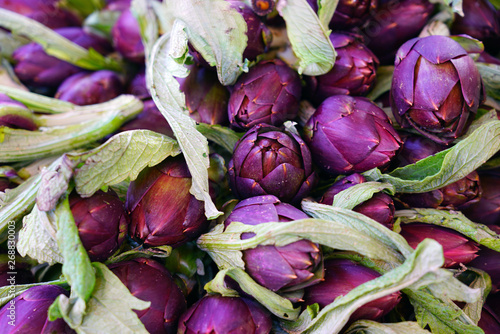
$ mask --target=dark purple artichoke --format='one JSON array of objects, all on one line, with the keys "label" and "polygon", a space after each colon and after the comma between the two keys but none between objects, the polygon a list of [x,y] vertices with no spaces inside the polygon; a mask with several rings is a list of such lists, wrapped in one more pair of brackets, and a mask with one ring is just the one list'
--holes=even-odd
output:
[{"label": "dark purple artichoke", "polygon": [[174,138],[173,131],[163,115],[161,113],[156,106],[153,100],[148,100],[143,102],[144,103],[144,107],[140,114],[139,114],[132,120],[123,125],[120,129],[120,131],[137,130],[149,130],[163,134],[168,136]]},{"label": "dark purple artichoke", "polygon": [[480,40],[485,44],[485,47],[491,51],[496,52],[499,50],[500,38],[500,14],[488,0],[464,0],[462,4],[464,15],[463,17],[457,14],[455,16],[451,29],[451,34],[465,34]]},{"label": "dark purple artichoke", "polygon": [[203,201],[199,201],[189,192],[192,182],[188,168],[183,158],[179,156],[174,158],[168,158],[159,165],[144,169],[135,181],[131,182],[127,192],[126,208],[130,213],[131,221],[129,232],[130,236],[142,242],[148,246],[159,246],[163,245],[178,246],[199,236],[207,227]]},{"label": "dark purple artichoke", "polygon": [[[331,259],[324,262],[325,274],[324,280],[318,284],[305,289],[304,297],[305,305],[319,304],[320,308],[323,308],[334,301],[338,297],[345,295],[356,287],[380,276],[376,271],[372,270],[350,260],[344,259]],[[376,320],[391,311],[399,302],[402,294],[398,291],[365,304],[356,310],[351,316],[349,320],[350,323],[359,319]]]},{"label": "dark purple artichoke", "polygon": [[122,80],[119,75],[114,72],[107,70],[101,70],[92,73],[83,72],[75,74],[66,79],[59,87],[56,93],[55,97],[61,100],[71,102],[78,105],[88,105],[100,103],[108,101],[122,94],[124,90]]},{"label": "dark purple artichoke", "polygon": [[359,172],[363,172],[378,167],[383,167],[387,165],[396,153],[402,143],[399,136],[392,126],[385,112],[366,98],[337,95],[324,100],[304,127],[305,139],[311,150],[314,161],[326,172],[331,175]]},{"label": "dark purple artichoke", "polygon": [[[372,198],[356,206],[353,210],[365,215],[370,218],[391,229],[392,229],[395,209],[393,200],[390,196],[384,193],[375,193]],[[332,205],[335,196],[342,191],[360,183],[366,182],[366,179],[361,175],[356,173],[343,178],[332,185],[323,195],[320,201],[321,204]]]},{"label": "dark purple artichoke", "polygon": [[255,125],[263,123],[278,126],[282,125],[287,120],[294,119],[298,113],[301,94],[301,84],[300,79],[297,73],[286,65],[282,60],[274,59],[275,60],[264,61],[251,68],[248,73],[242,74],[232,89],[228,109],[228,114],[231,127],[240,130],[247,130],[251,128]]},{"label": "dark purple artichoke", "polygon": [[248,39],[246,48],[243,53],[243,58],[247,58],[249,60],[255,60],[260,55],[266,52],[269,47],[272,40],[272,35],[270,31],[250,7],[246,5],[244,1],[234,0],[225,0],[230,3],[232,8],[236,9],[243,17],[247,25],[246,35]]},{"label": "dark purple artichoke", "polygon": [[402,224],[400,234],[404,237],[410,246],[415,249],[421,241],[427,238],[433,239],[442,244],[445,261],[444,268],[455,267],[460,264],[466,264],[476,258],[479,249],[473,241],[471,241],[461,234],[453,230],[438,226],[422,223]]},{"label": "dark purple artichoke", "polygon": [[147,88],[145,70],[143,69],[138,73],[136,74],[129,84],[127,92],[135,96],[140,99],[148,99],[152,98]]},{"label": "dark purple artichoke", "polygon": [[449,144],[466,131],[476,112],[481,101],[481,78],[472,58],[468,56],[467,51],[456,42],[448,37],[435,35],[422,38],[415,38],[405,43],[398,51],[396,58],[391,91],[391,105],[394,116],[400,125],[404,128],[413,128],[426,137],[441,144]]},{"label": "dark purple artichoke", "polygon": [[81,19],[71,12],[71,11],[63,9],[59,4],[59,0],[0,0],[0,7],[23,15],[41,23],[52,29],[61,28],[71,26],[77,26],[81,25]]},{"label": "dark purple artichoke", "polygon": [[378,9],[372,15],[362,33],[365,38],[366,45],[376,54],[382,64],[387,65],[394,63],[394,57],[398,49],[403,43],[412,38],[417,36],[429,19],[434,8],[433,4],[426,0],[386,0],[380,2]]},{"label": "dark purple artichoke", "polygon": [[[292,291],[318,283],[323,275],[316,273],[322,270],[322,256],[318,245],[308,240],[300,240],[284,246],[261,246],[243,251],[243,259],[246,271],[256,282],[273,291]],[[268,195],[249,198],[238,203],[225,221],[225,227],[229,226],[233,222],[239,222],[249,225],[257,225],[270,222],[285,222],[309,218],[305,213],[287,203],[281,203],[275,196]],[[243,233],[242,240],[252,237],[251,233]]]},{"label": "dark purple artichoke", "polygon": [[[17,49],[13,54],[13,58],[17,63],[14,68],[15,73],[22,82],[30,86],[39,87],[47,87],[54,89],[60,85],[66,78],[83,70],[76,66],[54,57],[47,54],[41,45],[34,43],[30,43]],[[112,49],[108,41],[100,36],[86,32],[81,28],[74,27],[57,29],[54,31],[86,49],[92,48],[102,54],[106,54]]]},{"label": "dark purple artichoke", "polygon": [[265,334],[270,333],[272,326],[270,314],[266,311],[257,303],[246,298],[232,297],[224,297],[216,295],[206,295],[189,308],[181,317],[179,320],[178,334],[228,334],[232,333],[237,334]]},{"label": "dark purple artichoke", "polygon": [[[480,201],[482,190],[478,174],[474,171],[465,177],[453,183],[439,189],[423,193],[411,193],[401,194],[397,197],[407,207],[444,209],[455,210],[462,210]],[[413,164],[422,159],[435,154],[444,149],[445,147],[423,137],[412,135],[408,135],[403,138],[404,142],[402,148],[394,161],[400,168],[409,164]]]},{"label": "dark purple artichoke", "polygon": [[[356,27],[360,27],[367,23],[367,20],[372,12],[376,11],[378,4],[378,0],[339,0],[330,24],[330,28],[334,30],[347,30]],[[317,0],[307,0],[314,11],[318,12],[318,7]]]},{"label": "dark purple artichoke", "polygon": [[364,95],[372,88],[375,82],[376,74],[376,69],[379,63],[377,58],[355,35],[342,33],[332,33],[329,37],[338,55],[336,61],[332,70],[323,75],[314,77],[308,77],[308,88],[312,101],[319,104],[327,98],[333,95]]},{"label": "dark purple artichoke", "polygon": [[98,261],[102,262],[106,260],[117,250],[124,240],[128,228],[129,218],[124,208],[124,204],[113,191],[104,192],[100,190],[90,197],[84,199],[74,192],[70,197],[70,207],[76,224],[78,228],[80,238],[84,247],[87,251],[91,261]]},{"label": "dark purple artichoke", "polygon": [[[23,104],[19,102],[12,99],[6,95],[0,92],[0,126],[5,126],[10,128],[30,130],[31,131],[38,129],[38,126],[35,122],[32,116],[32,112]],[[22,115],[14,109],[22,109],[27,115]]]},{"label": "dark purple artichoke", "polygon": [[500,175],[488,174],[479,175],[482,189],[482,196],[479,202],[465,209],[463,213],[471,220],[477,223],[489,225],[500,225]]},{"label": "dark purple artichoke", "polygon": [[132,260],[113,264],[108,267],[121,281],[130,291],[132,295],[142,300],[151,302],[150,308],[140,311],[135,311],[148,332],[152,334],[172,334],[177,333],[177,322],[182,313],[186,310],[186,301],[184,296],[167,269],[157,262],[151,259],[139,258]]},{"label": "dark purple artichoke", "polygon": [[227,112],[227,108],[229,97],[229,91],[218,81],[217,74],[213,71],[204,67],[191,66],[189,75],[185,78],[176,78],[180,85],[180,90],[185,93],[186,106],[190,115],[195,121],[210,124],[226,124],[228,121]]},{"label": "dark purple artichoke", "polygon": [[[62,318],[54,321],[49,321],[47,317],[48,309],[57,297],[62,294],[69,296],[69,293],[64,289],[58,286],[52,285],[42,285],[33,287],[27,290],[17,297],[3,306],[0,312],[0,329],[3,334],[44,334],[48,333],[69,334],[75,333],[65,322]],[[8,324],[12,321],[15,325]]]},{"label": "dark purple artichoke", "polygon": [[129,8],[128,10],[124,10],[114,25],[111,32],[114,46],[119,53],[125,58],[130,61],[140,63],[144,63],[144,48],[141,37],[139,24]]},{"label": "dark purple artichoke", "polygon": [[228,173],[232,191],[240,199],[261,195],[274,195],[284,202],[296,204],[309,193],[316,183],[317,178],[312,166],[310,150],[299,136],[287,131],[282,131],[272,126],[266,125],[257,125],[245,134],[237,143],[234,150],[233,156],[228,165]]}]

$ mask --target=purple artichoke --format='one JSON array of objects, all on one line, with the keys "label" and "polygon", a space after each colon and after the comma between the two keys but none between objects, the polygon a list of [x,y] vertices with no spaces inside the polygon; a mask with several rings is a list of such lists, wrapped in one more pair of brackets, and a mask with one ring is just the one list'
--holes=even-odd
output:
[{"label": "purple artichoke", "polygon": [[61,8],[59,4],[59,0],[0,0],[0,7],[20,14],[37,21],[52,29],[61,28],[71,26],[81,26],[81,19],[70,11]]},{"label": "purple artichoke", "polygon": [[127,192],[126,208],[130,213],[131,221],[129,232],[130,236],[142,242],[148,246],[159,246],[163,245],[178,246],[199,236],[207,227],[203,202],[196,199],[189,191],[191,187],[191,176],[183,158],[179,156],[174,158],[168,158],[158,165],[153,167],[144,169],[135,181],[131,182]]},{"label": "purple artichoke", "polygon": [[[333,16],[330,22],[330,27],[335,30],[347,30],[356,27],[360,27],[367,23],[367,20],[372,12],[376,11],[378,4],[378,0],[339,0]],[[318,9],[317,0],[306,0],[316,13]]]},{"label": "purple artichoke", "polygon": [[148,332],[152,334],[172,334],[177,333],[177,322],[182,313],[186,310],[186,301],[181,291],[168,271],[161,264],[151,259],[137,258],[132,260],[113,264],[108,267],[121,281],[130,291],[132,295],[142,300],[151,302],[150,308],[140,311],[135,311]]},{"label": "purple artichoke", "polygon": [[130,61],[140,63],[144,63],[144,48],[141,37],[139,24],[129,8],[123,11],[113,27],[111,32],[114,46],[119,53],[125,58]]},{"label": "purple artichoke", "polygon": [[[307,240],[300,240],[284,246],[261,246],[243,251],[243,259],[246,271],[256,282],[273,291],[292,291],[318,283],[321,279],[316,272],[321,271],[322,259],[321,252],[318,245]],[[285,222],[309,218],[305,213],[287,203],[281,203],[275,196],[267,195],[248,198],[238,203],[224,222],[226,227],[233,222],[239,222],[249,225],[256,225],[269,222]],[[242,239],[251,238],[251,233],[243,233]]]},{"label": "purple artichoke", "polygon": [[113,191],[104,192],[100,190],[90,197],[84,199],[74,192],[70,197],[70,207],[76,224],[78,228],[80,238],[84,247],[88,253],[91,261],[105,261],[117,250],[124,240],[128,228],[129,218],[124,208],[124,205],[118,197]]},{"label": "purple artichoke", "polygon": [[[49,333],[70,334],[75,333],[65,322],[62,318],[54,321],[49,321],[47,317],[48,309],[57,297],[62,294],[69,296],[69,293],[64,289],[58,286],[52,285],[42,285],[33,287],[27,290],[20,295],[3,306],[0,312],[0,327],[3,334],[42,334]],[[10,325],[14,322],[14,326]]]},{"label": "purple artichoke", "polygon": [[481,174],[480,179],[482,190],[482,196],[479,202],[464,210],[464,214],[471,220],[477,223],[492,225],[500,225],[500,175],[488,174]]},{"label": "purple artichoke", "polygon": [[206,295],[189,308],[181,317],[179,320],[178,334],[228,334],[232,333],[236,334],[265,334],[270,333],[272,325],[270,314],[266,311],[257,303],[251,300],[245,298],[231,297],[224,297],[216,295]]},{"label": "purple artichoke", "polygon": [[327,73],[323,75],[314,77],[308,77],[308,87],[312,100],[318,104],[327,98],[333,95],[364,95],[375,85],[376,69],[379,63],[377,57],[363,44],[359,41],[355,35],[349,34],[332,33],[329,37],[338,55],[333,68]]},{"label": "purple artichoke", "polygon": [[311,150],[314,161],[326,172],[332,175],[366,171],[376,167],[383,167],[387,165],[396,153],[402,143],[399,136],[392,126],[385,112],[366,98],[337,95],[324,100],[304,127],[305,139]]},{"label": "purple artichoke", "polygon": [[120,131],[137,130],[149,130],[157,132],[168,136],[174,138],[173,131],[163,115],[161,113],[156,106],[153,100],[148,100],[143,102],[144,103],[144,107],[140,114],[138,115],[132,120],[123,125],[120,129]]},{"label": "purple artichoke", "polygon": [[237,143],[234,150],[233,156],[228,165],[228,174],[232,191],[240,199],[267,194],[276,196],[282,201],[296,204],[309,193],[316,183],[317,178],[312,166],[310,150],[299,136],[287,131],[282,131],[272,126],[266,125],[257,125],[245,134]]},{"label": "purple artichoke", "polygon": [[88,105],[100,103],[108,101],[120,95],[124,90],[122,80],[119,75],[114,72],[107,70],[101,70],[92,73],[83,72],[75,74],[66,79],[57,90],[55,97],[61,100],[71,102],[78,105]]},{"label": "purple artichoke", "polygon": [[488,0],[464,0],[462,5],[464,16],[456,15],[451,29],[451,34],[465,34],[478,39],[484,43],[486,48],[494,52],[499,51],[500,37],[500,14]]},{"label": "purple artichoke", "polygon": [[466,131],[476,112],[481,101],[481,78],[472,58],[468,56],[467,51],[456,42],[448,37],[435,35],[422,38],[415,38],[405,43],[398,51],[396,58],[391,91],[391,105],[393,113],[399,124],[404,128],[413,128],[426,137],[441,144],[449,144]]},{"label": "purple artichoke", "polygon": [[186,105],[190,115],[195,121],[210,124],[223,124],[227,123],[227,106],[229,98],[229,91],[218,81],[217,74],[211,70],[204,67],[195,66],[190,66],[190,74],[185,78],[176,78],[180,85],[180,89],[185,95]]},{"label": "purple artichoke", "polygon": [[[477,257],[470,262],[467,266],[479,269],[485,271],[490,276],[492,284],[492,288],[491,293],[497,293],[500,289],[500,254],[496,251],[482,246],[477,253]],[[500,233],[500,227],[499,230],[495,231],[496,233]]]},{"label": "purple artichoke", "polygon": [[[255,60],[260,55],[266,52],[270,45],[272,39],[272,35],[270,31],[251,8],[242,1],[236,0],[225,0],[230,3],[232,8],[236,9],[243,17],[247,25],[246,35],[248,39],[246,48],[243,53],[243,58],[247,58],[249,60]],[[262,1],[260,2],[264,3],[267,1]]]},{"label": "purple artichoke", "polygon": [[368,24],[364,28],[362,33],[365,39],[367,45],[375,54],[379,59],[382,64],[386,65],[394,63],[394,57],[399,47],[405,42],[411,38],[416,37],[428,21],[434,8],[433,4],[426,0],[387,0],[381,1],[378,10],[374,12]]},{"label": "purple artichoke", "polygon": [[[462,210],[479,201],[481,197],[482,190],[478,174],[474,171],[465,177],[453,183],[439,189],[423,193],[414,193],[400,194],[398,197],[403,204],[408,207],[445,209],[454,210]],[[428,139],[419,136],[409,135],[404,138],[404,143],[399,153],[394,161],[400,167],[415,163],[419,160],[435,154],[444,149],[444,147]]]},{"label": "purple artichoke", "polygon": [[404,237],[410,246],[415,249],[421,241],[427,238],[433,239],[442,244],[445,261],[444,266],[445,268],[454,267],[460,264],[466,264],[476,258],[479,249],[476,244],[465,237],[461,234],[453,230],[438,226],[421,223],[413,223],[411,224],[401,225],[401,230],[400,234]]},{"label": "purple artichoke", "polygon": [[[54,57],[47,54],[41,45],[34,43],[30,43],[17,49],[13,54],[13,58],[17,63],[14,68],[16,74],[22,82],[28,85],[36,87],[48,87],[53,89],[60,85],[66,78],[83,70],[76,66]],[[97,35],[85,32],[82,28],[63,28],[55,30],[58,34],[87,49],[92,48],[102,54],[106,54],[112,49],[107,40]]]},{"label": "purple artichoke", "polygon": [[264,61],[251,68],[248,73],[243,73],[233,87],[229,101],[228,112],[229,120],[232,128],[240,130],[247,130],[258,124],[263,123],[278,126],[282,125],[286,120],[294,119],[298,113],[301,94],[301,84],[300,79],[297,73],[286,65],[282,60],[274,59],[275,60]]},{"label": "purple artichoke", "polygon": [[[10,98],[7,95],[0,93],[0,126],[5,126],[10,128],[23,129],[33,131],[39,128],[35,122],[32,116],[32,112],[23,104]],[[23,115],[16,111],[17,110],[22,109],[27,115]]]},{"label": "purple artichoke", "polygon": [[[310,305],[318,303],[321,309],[330,304],[337,298],[346,294],[356,287],[380,276],[376,271],[372,270],[350,260],[344,259],[331,259],[324,262],[325,274],[324,280],[318,284],[305,289],[304,297],[305,305]],[[376,320],[391,311],[399,302],[402,294],[398,291],[365,304],[355,311],[350,317],[349,322],[353,322],[360,319]]]},{"label": "purple artichoke", "polygon": [[133,95],[140,99],[149,99],[151,98],[148,88],[147,90],[146,79],[145,70],[143,69],[138,73],[137,73],[130,83],[128,89],[128,93]]},{"label": "purple artichoke", "polygon": [[[372,198],[356,206],[353,210],[365,215],[370,218],[391,229],[392,229],[395,209],[393,200],[390,196],[384,193],[375,193]],[[356,173],[343,178],[332,185],[323,195],[320,201],[320,203],[332,206],[335,195],[352,186],[365,182],[367,180],[361,175]]]}]

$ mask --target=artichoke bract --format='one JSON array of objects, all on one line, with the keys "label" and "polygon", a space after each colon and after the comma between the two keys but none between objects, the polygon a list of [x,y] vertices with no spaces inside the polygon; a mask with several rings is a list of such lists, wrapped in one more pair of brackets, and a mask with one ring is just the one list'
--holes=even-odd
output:
[{"label": "artichoke bract", "polygon": [[130,9],[126,9],[122,13],[114,25],[111,32],[114,47],[123,57],[130,61],[140,63],[144,63],[144,48],[141,37],[139,24]]},{"label": "artichoke bract", "polygon": [[[10,128],[23,129],[31,131],[37,130],[38,126],[33,119],[31,111],[23,104],[19,102],[12,99],[6,95],[0,92],[0,126],[5,126]],[[27,115],[23,115],[15,110],[23,110]]]},{"label": "artichoke bract", "polygon": [[72,193],[69,199],[70,206],[79,234],[82,244],[87,251],[91,261],[105,261],[117,250],[124,240],[128,228],[129,218],[122,202],[112,190],[105,192],[100,190],[93,195],[87,198],[82,198],[76,193]]},{"label": "artichoke bract", "polygon": [[139,311],[135,311],[148,332],[152,334],[172,334],[177,333],[177,322],[182,313],[186,310],[186,301],[184,296],[167,269],[157,262],[151,259],[137,258],[132,260],[109,265],[109,269],[113,272],[130,291],[132,295],[142,300],[151,302],[150,307],[144,310]]},{"label": "artichoke bract", "polygon": [[274,195],[284,202],[296,204],[310,192],[318,179],[313,169],[309,148],[299,136],[287,131],[282,131],[275,127],[267,125],[257,125],[246,133],[235,145],[233,156],[228,165],[228,172],[231,190],[240,199],[261,195]]},{"label": "artichoke bract", "polygon": [[[394,212],[395,212],[394,202],[390,196],[384,193],[376,193],[368,200],[354,207],[353,211],[361,213],[387,227],[392,229],[393,225]],[[328,205],[332,205],[334,200],[335,195],[336,195],[342,191],[360,183],[366,182],[366,179],[361,174],[355,173],[341,179],[334,183],[323,195],[319,202]]]},{"label": "artichoke bract", "polygon": [[[345,295],[350,291],[356,287],[380,276],[380,274],[373,270],[347,259],[331,259],[324,262],[325,274],[324,280],[318,284],[305,289],[304,297],[305,305],[319,304],[320,308],[323,308],[334,301],[338,297]],[[402,294],[398,291],[365,304],[356,310],[349,319],[349,323],[359,319],[376,320],[391,311],[399,302]]]},{"label": "artichoke bract", "polygon": [[464,0],[462,6],[462,8],[465,16],[455,15],[453,23],[451,27],[451,33],[456,35],[461,34],[465,34],[480,40],[485,44],[485,47],[491,51],[495,52],[499,50],[500,36],[500,14],[490,2],[486,0]]},{"label": "artichoke bract", "polygon": [[[69,334],[76,333],[66,323],[62,318],[54,321],[49,321],[47,315],[48,309],[57,297],[62,294],[69,296],[69,293],[64,289],[58,286],[52,285],[33,286],[11,301],[6,303],[0,311],[0,327],[3,334],[43,334],[48,333]],[[14,326],[8,323],[13,320]]]},{"label": "artichoke bract", "polygon": [[[243,259],[246,271],[256,282],[273,291],[292,291],[318,283],[322,278],[322,256],[318,245],[308,240],[300,240],[284,246],[261,246],[243,251]],[[281,203],[275,196],[267,195],[248,198],[238,203],[224,222],[226,228],[233,222],[239,222],[249,225],[257,225],[270,222],[285,222],[309,218],[305,213],[287,203]],[[251,238],[251,233],[242,233],[241,239]]]},{"label": "artichoke bract", "polygon": [[482,195],[480,201],[465,209],[463,212],[469,219],[477,223],[489,225],[500,225],[500,176],[492,174],[480,174],[480,179],[482,190]]},{"label": "artichoke bract", "polygon": [[[55,88],[61,84],[66,78],[84,70],[76,66],[52,56],[48,55],[44,50],[42,46],[36,43],[30,43],[20,47],[13,53],[13,58],[17,63],[14,68],[15,73],[22,82],[30,86]],[[69,28],[61,28],[54,31],[82,47],[87,49],[92,48],[102,54],[108,54],[111,50],[111,46],[107,40],[95,34],[88,33],[83,28],[71,27]]]},{"label": "artichoke bract", "polygon": [[108,101],[118,96],[123,93],[124,89],[122,80],[119,75],[114,72],[107,70],[102,70],[90,73],[84,72],[75,74],[66,79],[59,87],[55,95],[55,97],[61,100],[71,102],[78,105],[88,105],[100,103]]},{"label": "artichoke bract", "polygon": [[182,156],[168,158],[158,165],[143,170],[135,181],[131,182],[127,192],[126,208],[130,214],[131,220],[129,231],[130,236],[148,246],[159,246],[163,245],[178,246],[197,237],[208,227],[203,202],[198,200],[189,192],[192,182],[191,175]]},{"label": "artichoke bract", "polygon": [[329,37],[337,53],[337,59],[332,70],[323,75],[314,77],[308,77],[308,90],[314,103],[319,104],[325,99],[333,95],[364,95],[372,88],[375,83],[376,75],[376,69],[379,62],[377,57],[360,41],[356,35],[344,33],[331,33]]},{"label": "artichoke bract", "polygon": [[282,61],[277,59],[260,62],[250,69],[249,72],[241,75],[236,83],[232,88],[228,108],[228,117],[232,128],[239,130],[247,130],[256,125],[263,123],[278,126],[282,125],[285,121],[294,119],[298,115],[301,92],[301,84],[299,75]]},{"label": "artichoke bract", "polygon": [[70,11],[63,9],[58,0],[0,0],[0,7],[20,14],[37,21],[52,29],[73,26],[79,26],[82,20]]},{"label": "artichoke bract", "polygon": [[305,139],[309,146],[314,162],[326,172],[331,175],[362,172],[378,167],[383,167],[389,163],[401,146],[401,139],[392,126],[389,119],[383,110],[366,98],[337,95],[323,101],[304,127]]},{"label": "artichoke bract", "polygon": [[424,136],[438,143],[447,145],[460,136],[466,131],[476,112],[481,101],[481,78],[473,60],[468,55],[465,49],[449,37],[435,35],[422,38],[415,38],[405,43],[398,51],[396,56],[395,67],[391,90],[391,108],[396,119],[403,128],[413,128]]},{"label": "artichoke bract", "polygon": [[402,224],[400,233],[406,240],[411,247],[415,249],[421,241],[427,238],[434,239],[442,245],[445,262],[443,266],[446,268],[455,267],[459,264],[467,264],[475,258],[477,257],[478,248],[475,243],[456,231],[443,227],[421,223],[414,223],[410,224]]},{"label": "artichoke bract", "polygon": [[229,91],[218,81],[217,74],[210,69],[203,67],[194,65],[189,67],[190,71],[189,75],[185,78],[176,78],[180,85],[180,90],[185,94],[186,106],[189,112],[190,117],[199,122],[210,124],[226,124],[228,121],[227,108],[229,97]]},{"label": "artichoke bract", "polygon": [[378,8],[372,15],[368,23],[360,33],[365,37],[365,41],[367,45],[377,56],[382,64],[391,66],[394,61],[394,57],[399,47],[409,39],[417,36],[429,19],[434,7],[432,3],[426,0],[382,0]]},{"label": "artichoke bract", "polygon": [[231,333],[244,334],[266,334],[271,332],[272,324],[270,314],[257,303],[247,298],[231,297],[226,297],[215,295],[207,295],[194,304],[183,314],[179,320],[178,334],[210,334],[214,333],[227,334]]}]

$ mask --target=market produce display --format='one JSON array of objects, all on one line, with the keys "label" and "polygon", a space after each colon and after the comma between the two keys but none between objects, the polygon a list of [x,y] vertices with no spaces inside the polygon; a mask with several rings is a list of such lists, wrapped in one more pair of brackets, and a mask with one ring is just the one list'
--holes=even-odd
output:
[{"label": "market produce display", "polygon": [[57,0],[0,0],[0,334],[94,333],[99,334],[302,334],[496,334],[500,333],[500,8],[499,0]]}]

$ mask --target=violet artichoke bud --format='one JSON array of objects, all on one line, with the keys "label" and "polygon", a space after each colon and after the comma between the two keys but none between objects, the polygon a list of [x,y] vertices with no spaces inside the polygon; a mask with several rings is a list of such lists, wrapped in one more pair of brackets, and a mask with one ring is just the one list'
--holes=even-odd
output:
[{"label": "violet artichoke bud", "polygon": [[[393,225],[394,212],[395,212],[394,202],[390,196],[384,193],[376,193],[368,200],[356,206],[353,210],[362,214],[370,218],[391,229],[392,229]],[[323,196],[319,202],[328,205],[332,205],[334,200],[335,195],[352,186],[365,182],[367,180],[360,174],[356,173],[343,178],[332,185],[323,195]]]},{"label": "violet artichoke bud", "polygon": [[[243,58],[246,58],[251,61],[256,59],[260,55],[267,51],[272,41],[272,35],[270,31],[252,9],[242,1],[238,0],[225,0],[230,3],[232,8],[236,9],[243,17],[247,25],[246,35],[248,39],[246,48],[243,53]],[[257,3],[261,2],[264,4],[270,1],[257,1]]]},{"label": "violet artichoke bud", "polygon": [[195,121],[210,124],[226,124],[228,121],[227,108],[229,97],[229,91],[218,81],[217,74],[210,69],[203,67],[194,65],[190,67],[190,74],[185,78],[176,78],[180,85],[180,90],[185,94],[186,106],[190,115]]},{"label": "violet artichoke bud", "polygon": [[139,24],[129,8],[128,10],[124,10],[114,25],[111,32],[114,47],[123,57],[130,61],[138,63],[144,63],[144,48],[141,37]]},{"label": "violet artichoke bud", "polygon": [[[54,321],[49,321],[47,315],[48,309],[57,297],[62,294],[69,296],[69,293],[64,289],[58,286],[52,285],[42,285],[33,287],[27,290],[17,297],[4,305],[0,311],[0,327],[5,334],[28,334],[63,333],[68,334],[75,333],[66,323],[63,319],[58,319]],[[14,322],[14,326],[9,324],[10,320]]]},{"label": "violet artichoke bud", "polygon": [[293,119],[297,116],[299,109],[299,103],[301,95],[301,84],[299,75],[282,61],[277,59],[260,62],[250,69],[249,72],[241,75],[236,83],[233,87],[229,101],[228,111],[229,121],[232,128],[240,130],[247,130],[251,128],[255,125],[263,123],[278,126],[282,125],[285,121]]},{"label": "violet artichoke bud", "polygon": [[263,124],[256,126],[247,132],[235,145],[233,156],[228,165],[228,172],[231,190],[240,199],[261,195],[274,195],[284,202],[298,204],[302,198],[307,196],[316,183],[317,177],[313,169],[309,148],[299,136],[287,131],[282,131],[275,127]]},{"label": "violet artichoke bud", "polygon": [[132,260],[113,264],[108,267],[121,281],[130,291],[132,295],[142,300],[151,302],[150,307],[144,310],[139,311],[135,311],[148,332],[152,334],[172,334],[177,333],[177,323],[180,316],[186,309],[186,300],[180,289],[167,269],[157,262],[151,259],[141,258],[137,258]]},{"label": "violet artichoke bud", "polygon": [[374,168],[386,166],[395,155],[401,144],[401,139],[392,126],[389,119],[383,110],[366,98],[337,95],[325,99],[304,127],[305,139],[311,150],[314,161],[326,172],[331,175],[359,172],[363,172]]},{"label": "violet artichoke bud", "polygon": [[481,200],[463,211],[463,212],[469,219],[477,223],[489,225],[500,225],[500,175],[488,174],[481,174],[480,179],[482,190]]},{"label": "violet artichoke bud", "polygon": [[143,110],[132,120],[123,125],[120,129],[120,131],[137,130],[150,130],[174,138],[173,131],[168,123],[165,118],[158,109],[153,100],[148,100],[143,102],[144,106]]},{"label": "violet artichoke bud", "polygon": [[[35,122],[32,116],[32,112],[23,104],[19,102],[12,99],[6,95],[0,92],[0,127],[5,126],[10,128],[23,129],[31,131],[38,129],[38,126]],[[21,109],[26,115],[16,111]]]},{"label": "violet artichoke bud", "polygon": [[[76,66],[52,56],[48,55],[44,50],[42,46],[36,43],[30,43],[20,47],[13,53],[13,58],[17,63],[14,68],[15,73],[22,82],[30,86],[37,87],[47,87],[54,89],[60,85],[66,78],[83,70]],[[56,29],[55,32],[86,49],[92,48],[102,54],[107,54],[111,49],[109,42],[105,39],[97,35],[85,32],[82,28],[73,27],[67,28]]]},{"label": "violet artichoke bud", "polygon": [[478,248],[475,243],[456,231],[443,227],[422,223],[402,224],[400,234],[404,237],[410,246],[415,249],[421,241],[427,238],[434,239],[442,245],[445,262],[443,267],[447,268],[451,267],[455,267],[459,264],[467,264],[475,258],[477,257]]},{"label": "violet artichoke bud", "polygon": [[485,44],[485,47],[491,51],[496,52],[499,50],[500,38],[500,14],[488,0],[464,0],[462,5],[464,16],[456,15],[455,16],[451,29],[451,34],[465,34],[480,40]]},{"label": "violet artichoke bud", "polygon": [[[284,246],[261,246],[243,251],[243,259],[246,272],[259,284],[273,291],[291,291],[303,288],[318,283],[322,277],[322,255],[318,245],[308,240],[300,240]],[[305,213],[287,203],[281,203],[275,196],[268,195],[254,197],[243,200],[236,205],[224,223],[227,228],[232,222],[239,222],[249,225],[257,225],[270,222],[285,222],[309,218]],[[244,233],[240,238],[245,239],[252,237],[251,233]]]},{"label": "violet artichoke bud", "polygon": [[327,73],[323,75],[314,77],[308,77],[308,88],[313,102],[319,104],[327,98],[333,95],[364,95],[372,88],[375,83],[376,75],[376,69],[379,63],[377,57],[360,41],[356,35],[342,33],[332,33],[329,37],[338,55],[333,68]]},{"label": "violet artichoke bud", "polygon": [[87,72],[83,72],[75,74],[66,79],[59,87],[55,95],[55,97],[61,100],[71,102],[78,105],[88,105],[100,103],[108,101],[118,96],[123,93],[124,89],[122,80],[119,75],[114,72],[107,70],[101,70],[89,73]]},{"label": "violet artichoke bud", "polygon": [[148,246],[154,246],[169,245],[174,247],[196,238],[208,227],[203,202],[198,200],[189,192],[192,182],[188,167],[182,156],[168,158],[158,165],[143,170],[135,181],[131,182],[127,192],[126,209],[130,212],[131,222],[129,230],[130,236]]},{"label": "violet artichoke bud", "polygon": [[413,128],[426,137],[438,143],[447,145],[460,136],[466,131],[476,112],[481,101],[481,78],[472,58],[468,56],[467,51],[451,38],[435,35],[422,38],[415,38],[405,43],[398,51],[396,58],[391,91],[391,103],[392,111],[397,121],[404,128]]},{"label": "violet artichoke bud", "polygon": [[91,261],[98,261],[102,262],[108,259],[120,246],[124,240],[128,228],[129,218],[124,208],[124,204],[112,190],[105,192],[100,190],[90,197],[86,198],[82,198],[76,193],[72,193],[69,200],[72,213],[79,232],[80,239],[84,247],[87,251]]},{"label": "violet artichoke bud", "polygon": [[231,297],[226,297],[215,295],[207,295],[194,304],[183,314],[179,320],[178,334],[210,334],[214,333],[223,334],[235,333],[242,334],[265,334],[270,333],[272,326],[271,315],[257,303],[247,298]]},{"label": "violet artichoke bud", "polygon": [[133,95],[140,99],[148,99],[152,98],[147,87],[146,80],[145,70],[143,69],[138,73],[137,73],[131,81],[128,88],[128,93]]},{"label": "violet artichoke bud", "polygon": [[[356,27],[360,27],[364,25],[372,12],[376,11],[378,4],[378,0],[339,0],[333,16],[330,22],[330,27],[335,30],[348,30]],[[306,0],[316,13],[318,9],[317,0]]]},{"label": "violet artichoke bud", "polygon": [[17,13],[39,22],[52,29],[73,26],[81,26],[81,19],[69,10],[62,9],[62,8],[59,4],[60,0],[0,0],[0,7]]},{"label": "violet artichoke bud", "polygon": [[[330,304],[338,297],[343,296],[358,286],[380,276],[380,274],[375,271],[350,260],[344,259],[331,259],[324,262],[325,274],[324,280],[318,284],[305,289],[304,297],[305,305],[310,305],[318,303],[321,309]],[[398,304],[401,298],[401,293],[398,291],[365,304],[356,310],[349,319],[349,324],[359,319],[376,320],[388,313]]]},{"label": "violet artichoke bud", "polygon": [[408,40],[418,35],[429,19],[434,8],[433,4],[426,0],[387,0],[381,1],[378,10],[373,13],[369,23],[364,28],[362,34],[364,35],[367,46],[372,50],[379,59],[382,64],[388,65],[393,63],[395,54],[400,46]]}]

